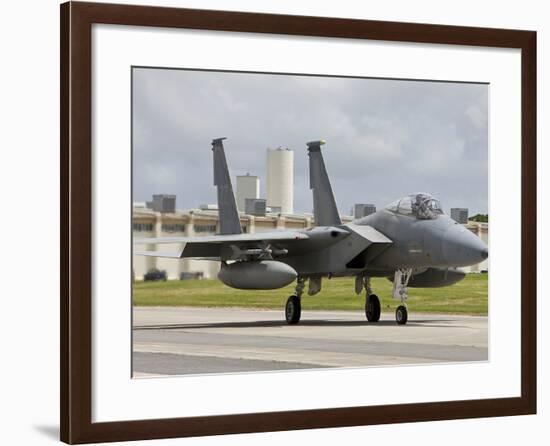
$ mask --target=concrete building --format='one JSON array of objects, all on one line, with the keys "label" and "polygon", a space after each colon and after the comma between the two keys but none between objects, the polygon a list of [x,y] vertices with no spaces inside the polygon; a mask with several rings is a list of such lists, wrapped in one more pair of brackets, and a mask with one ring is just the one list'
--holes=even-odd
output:
[{"label": "concrete building", "polygon": [[236,197],[237,207],[240,212],[245,212],[246,199],[259,199],[260,195],[260,182],[259,177],[252,175],[248,174],[237,176],[236,183]]},{"label": "concrete building", "polygon": [[468,223],[468,208],[451,208],[451,213],[450,215],[452,219],[461,224],[465,224]]},{"label": "concrete building", "polygon": [[199,207],[200,210],[204,210],[209,211],[207,210],[216,211],[218,210],[218,204],[213,204],[203,203],[205,204],[200,204]]},{"label": "concrete building", "polygon": [[[157,212],[141,207],[133,207],[133,239],[164,237],[204,236],[216,234],[219,227],[218,214],[217,210],[206,210],[196,209],[185,211],[176,210],[172,213]],[[142,280],[145,273],[153,269],[165,270],[169,280],[179,279],[184,275],[191,276],[195,274],[200,275],[205,278],[216,278],[220,266],[219,262],[202,260],[161,258],[133,255],[133,272],[136,280]],[[269,213],[260,216],[241,213],[240,218],[242,228],[244,233],[255,233],[283,229],[305,229],[313,226],[314,220],[312,214],[292,215]],[[134,245],[134,249],[138,251],[152,251],[156,250],[170,252],[182,250],[184,245],[179,243],[157,245]],[[464,226],[488,244],[488,235],[489,227],[488,223],[483,223],[470,221]],[[488,271],[488,259],[479,264],[462,269],[467,272],[477,272]],[[350,216],[341,216],[343,223],[350,223],[354,218]]]},{"label": "concrete building", "polygon": [[[156,212],[150,209],[133,208],[133,239],[145,238],[197,236],[213,235],[218,232],[219,227],[218,214],[217,210],[206,210],[196,209],[185,211],[177,210],[173,213],[164,213]],[[155,268],[167,272],[168,280],[179,279],[183,273],[202,273],[204,278],[215,278],[219,270],[219,262],[201,260],[161,258],[133,255],[133,272],[136,280],[142,280],[145,273]],[[257,216],[241,213],[240,219],[243,232],[250,233],[270,231],[280,229],[304,229],[313,226],[313,215],[292,215],[268,214]],[[135,251],[152,251],[156,250],[168,252],[178,251],[184,248],[183,243],[149,245],[134,245]],[[344,218],[345,222],[352,221]]]},{"label": "concrete building", "polygon": [[152,202],[146,202],[147,207],[157,212],[166,213],[171,213],[175,212],[176,204],[176,196],[167,194],[154,194]]},{"label": "concrete building", "polygon": [[376,207],[374,204],[370,204],[358,203],[356,205],[355,203],[353,210],[353,214],[355,219],[361,218],[374,213],[376,212]]},{"label": "concrete building", "polygon": [[294,152],[289,149],[277,148],[279,149],[267,149],[267,172],[266,177],[267,207],[280,207],[283,214],[293,214],[293,208],[294,170]]},{"label": "concrete building", "polygon": [[245,199],[245,213],[250,215],[259,216],[266,216],[266,199],[250,198]]},{"label": "concrete building", "polygon": [[[489,223],[470,221],[468,221],[464,226],[473,233],[482,239],[485,244],[489,245]],[[461,269],[467,272],[471,272],[475,273],[484,272],[488,272],[489,267],[490,253],[490,247],[489,250],[489,258],[478,264],[463,268]]]}]

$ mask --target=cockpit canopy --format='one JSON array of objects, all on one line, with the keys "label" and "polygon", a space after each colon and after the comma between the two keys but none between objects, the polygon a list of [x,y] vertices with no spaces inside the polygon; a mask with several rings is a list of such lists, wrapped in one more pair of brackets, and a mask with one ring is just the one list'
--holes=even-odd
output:
[{"label": "cockpit canopy", "polygon": [[440,202],[435,198],[429,194],[425,193],[415,193],[397,200],[393,202],[386,207],[386,210],[399,214],[413,216],[419,219],[434,219],[443,213],[443,212]]}]

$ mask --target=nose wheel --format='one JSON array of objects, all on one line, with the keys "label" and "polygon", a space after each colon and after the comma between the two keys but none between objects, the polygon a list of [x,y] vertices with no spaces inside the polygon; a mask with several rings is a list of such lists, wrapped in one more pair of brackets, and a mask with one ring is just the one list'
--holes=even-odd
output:
[{"label": "nose wheel", "polygon": [[408,317],[408,310],[406,305],[406,301],[408,297],[408,291],[407,289],[408,283],[412,274],[412,269],[400,269],[395,272],[393,283],[392,297],[395,299],[399,299],[401,304],[397,308],[395,314],[396,321],[398,325],[403,325],[407,323]]},{"label": "nose wheel", "polygon": [[396,320],[397,324],[402,325],[406,324],[408,319],[408,311],[406,306],[402,305],[401,305],[397,307],[395,315]]}]

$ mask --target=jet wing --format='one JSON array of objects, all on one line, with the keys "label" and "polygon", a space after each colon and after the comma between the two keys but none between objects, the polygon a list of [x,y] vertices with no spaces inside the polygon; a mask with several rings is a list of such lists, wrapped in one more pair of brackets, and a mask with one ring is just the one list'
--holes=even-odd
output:
[{"label": "jet wing", "polygon": [[156,257],[169,258],[174,258],[179,259],[181,254],[181,252],[172,252],[150,251],[133,251],[134,256],[135,255],[148,256]]},{"label": "jet wing", "polygon": [[[175,252],[150,251],[149,251],[133,251],[134,255],[146,256],[164,258],[181,259],[181,251]],[[195,257],[192,259],[197,260],[220,261],[220,257]]]},{"label": "jet wing", "polygon": [[271,231],[251,234],[235,234],[188,237],[171,237],[134,239],[134,245],[153,244],[184,244],[183,249],[175,252],[143,251],[134,251],[134,254],[139,255],[173,258],[189,258],[213,260],[219,260],[223,258],[234,258],[240,254],[259,253],[258,249],[267,249],[265,246],[280,243],[287,245],[289,243],[309,239],[308,235],[304,233],[296,231]]},{"label": "jet wing", "polygon": [[286,240],[299,240],[309,238],[307,234],[295,231],[270,231],[251,234],[239,234],[183,237],[139,238],[134,239],[134,244],[162,244],[185,243],[232,243],[267,241]]},{"label": "jet wing", "polygon": [[367,240],[372,244],[393,244],[392,240],[387,237],[383,234],[371,226],[365,225],[359,225],[351,223],[346,226]]}]

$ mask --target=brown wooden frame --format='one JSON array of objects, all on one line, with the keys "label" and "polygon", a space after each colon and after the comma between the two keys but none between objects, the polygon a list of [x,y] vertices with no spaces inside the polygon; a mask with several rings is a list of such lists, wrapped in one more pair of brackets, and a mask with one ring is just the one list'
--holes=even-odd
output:
[{"label": "brown wooden frame", "polygon": [[[536,32],[527,31],[313,17],[123,5],[70,2],[61,5],[61,139],[61,378],[61,440],[70,444],[109,441],[115,441],[361,425],[528,414],[536,414]],[[182,28],[410,42],[449,44],[521,49],[522,180],[521,302],[521,397],[311,410],[96,423],[91,422],[92,396],[91,256],[92,248],[91,97],[91,27],[95,23]]]}]

